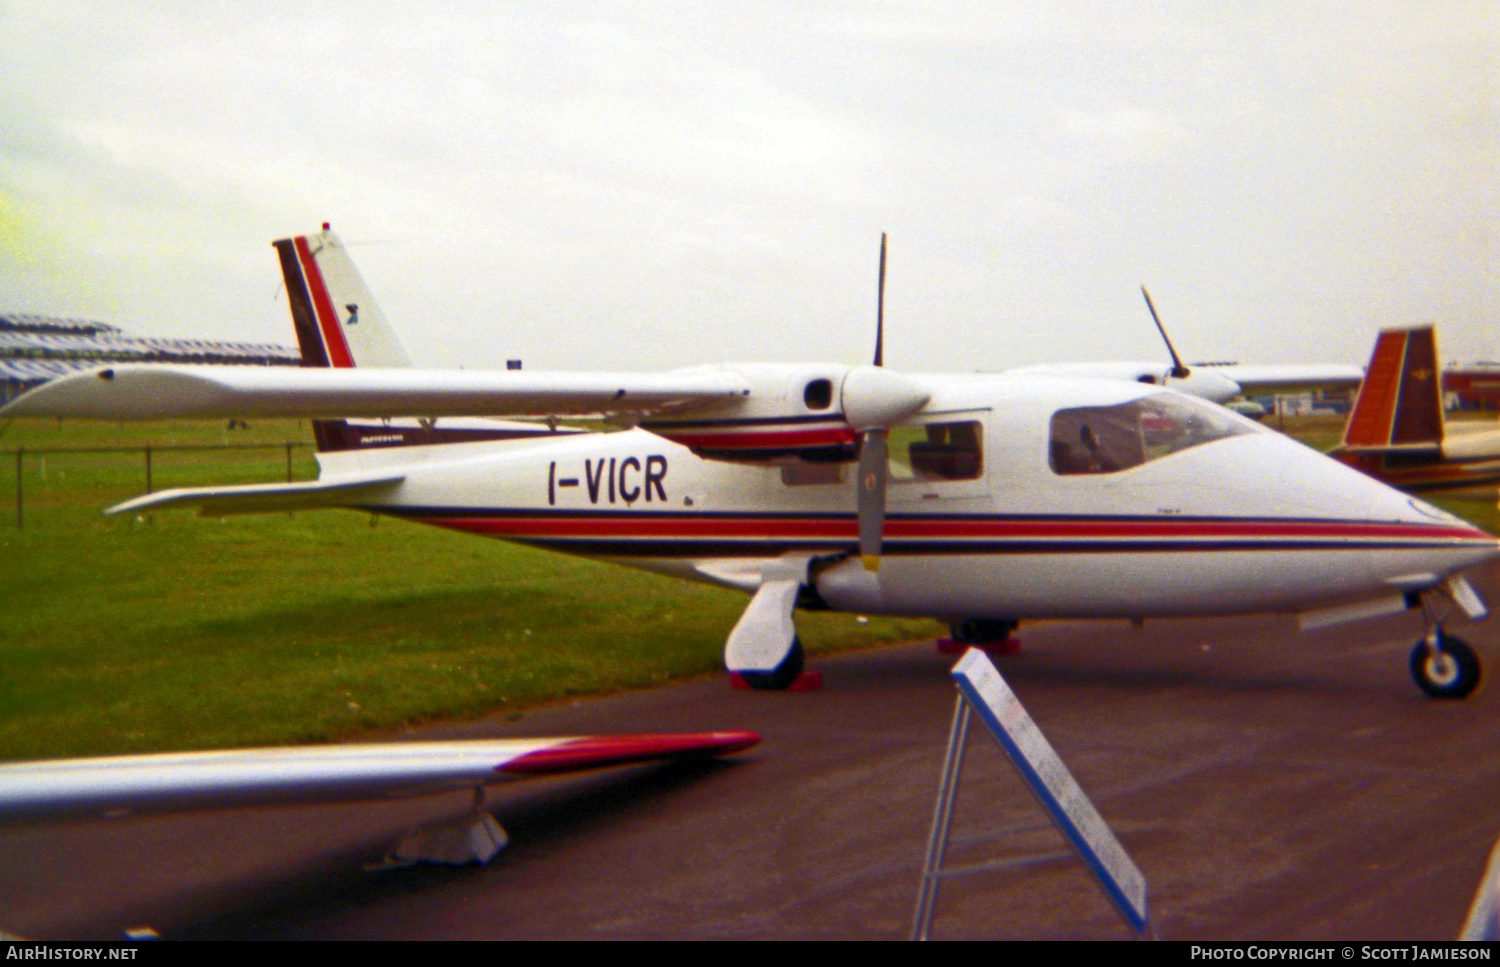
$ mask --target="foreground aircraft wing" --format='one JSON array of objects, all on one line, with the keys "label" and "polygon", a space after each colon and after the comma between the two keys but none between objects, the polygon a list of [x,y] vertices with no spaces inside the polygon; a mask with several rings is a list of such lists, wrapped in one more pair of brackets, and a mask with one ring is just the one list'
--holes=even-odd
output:
[{"label": "foreground aircraft wing", "polygon": [[177,488],[144,495],[108,508],[104,515],[117,515],[171,507],[197,506],[201,517],[216,517],[237,514],[303,510],[345,506],[363,499],[379,496],[391,491],[404,480],[404,475],[381,474],[377,476],[323,479],[299,483]]},{"label": "foreground aircraft wing", "polygon": [[35,415],[119,419],[258,417],[408,417],[536,415],[651,412],[680,405],[746,397],[751,386],[736,374],[717,369],[660,373],[534,372],[499,370],[334,369],[241,366],[122,364],[59,378],[27,392],[0,409],[0,418]]},{"label": "foreground aircraft wing", "polygon": [[761,737],[747,730],[695,733],[270,748],[0,764],[0,823],[275,804],[349,801],[414,796],[478,787],[507,780],[671,758],[730,754],[755,746]]}]

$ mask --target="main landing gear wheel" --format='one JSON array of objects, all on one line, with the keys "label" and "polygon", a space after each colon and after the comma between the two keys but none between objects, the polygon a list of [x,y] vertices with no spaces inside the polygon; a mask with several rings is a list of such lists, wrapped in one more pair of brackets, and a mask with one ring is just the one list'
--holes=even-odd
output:
[{"label": "main landing gear wheel", "polygon": [[784,690],[791,686],[803,672],[805,660],[804,650],[799,638],[794,638],[792,648],[782,662],[770,672],[739,672],[740,676],[753,690]]},{"label": "main landing gear wheel", "polygon": [[1412,650],[1410,662],[1412,674],[1418,686],[1430,697],[1456,699],[1465,698],[1474,691],[1481,679],[1481,663],[1474,649],[1461,639],[1439,632],[1436,649],[1430,648],[1426,640],[1419,640]]}]

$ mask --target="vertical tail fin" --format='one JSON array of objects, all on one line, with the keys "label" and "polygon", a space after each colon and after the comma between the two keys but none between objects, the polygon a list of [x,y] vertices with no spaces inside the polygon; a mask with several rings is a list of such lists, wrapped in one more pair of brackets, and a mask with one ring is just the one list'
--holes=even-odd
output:
[{"label": "vertical tail fin", "polygon": [[[320,234],[278,240],[272,243],[278,254],[304,368],[409,368],[412,363],[338,238],[325,223]],[[518,439],[577,432],[534,424],[477,419],[457,420],[402,419],[373,421],[354,419],[318,419],[311,421],[319,453],[377,448]]]},{"label": "vertical tail fin", "polygon": [[1429,448],[1441,445],[1443,437],[1441,380],[1434,328],[1428,326],[1407,330],[1385,330],[1380,333],[1357,399],[1345,429],[1343,444],[1344,449],[1372,449]]},{"label": "vertical tail fin", "polygon": [[325,224],[320,234],[275,241],[304,366],[347,368],[351,367],[410,368],[410,360],[335,233]]},{"label": "vertical tail fin", "polygon": [[[321,234],[274,241],[283,274],[288,301],[304,368],[351,368],[355,366],[409,368],[410,361],[340,241],[325,222]],[[372,437],[372,428],[342,420],[321,419],[312,421],[316,445],[320,452],[360,449],[367,437],[400,441],[403,437],[387,433]]]}]

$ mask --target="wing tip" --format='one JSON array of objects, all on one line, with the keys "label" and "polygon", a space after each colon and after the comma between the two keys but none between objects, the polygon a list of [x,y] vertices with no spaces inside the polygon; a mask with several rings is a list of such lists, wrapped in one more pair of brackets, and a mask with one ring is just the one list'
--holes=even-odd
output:
[{"label": "wing tip", "polygon": [[747,750],[762,741],[760,734],[745,730],[724,730],[711,732],[581,737],[528,753],[500,767],[497,771],[510,774],[535,775],[673,758],[728,755]]}]

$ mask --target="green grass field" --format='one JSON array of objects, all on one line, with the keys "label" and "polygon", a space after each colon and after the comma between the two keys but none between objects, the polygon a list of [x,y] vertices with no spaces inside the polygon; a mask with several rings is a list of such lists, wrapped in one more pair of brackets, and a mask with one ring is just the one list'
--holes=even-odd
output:
[{"label": "green grass field", "polygon": [[[218,424],[127,425],[27,420],[0,434],[0,450],[26,446],[23,529],[15,529],[13,492],[0,497],[0,586],[0,758],[13,759],[330,740],[430,720],[525,708],[571,696],[646,686],[719,669],[723,641],[747,601],[742,594],[436,529],[344,511],[202,519],[182,510],[139,518],[103,518],[103,507],[144,491],[143,457],[132,454],[39,454],[40,448],[302,440],[309,432],[292,421],[227,432]],[[286,451],[157,453],[152,459],[156,488],[286,478]],[[935,622],[873,619],[866,624],[847,614],[803,613],[798,632],[812,655],[934,635]],[[316,475],[306,450],[296,453],[292,473],[300,480]],[[14,457],[0,479],[13,487]]]},{"label": "green grass field", "polygon": [[[332,740],[417,722],[526,708],[567,697],[646,686],[718,670],[723,641],[747,601],[742,594],[456,533],[343,511],[202,519],[182,510],[138,518],[104,518],[100,510],[146,489],[142,453],[40,453],[48,448],[264,443],[270,450],[154,452],[152,474],[155,488],[287,478],[286,441],[307,441],[311,432],[296,421],[258,423],[248,431],[201,423],[120,424],[23,420],[0,433],[10,464],[1,466],[0,519],[0,760]],[[930,636],[941,631],[936,622],[875,619],[863,624],[848,614],[800,613],[798,630],[812,655]],[[1445,507],[1493,531],[1500,526],[1493,502],[1449,502]],[[14,456],[24,446],[24,527],[15,528]],[[296,480],[317,474],[309,449],[296,449],[291,468]],[[1329,428],[1288,426],[1318,445]]]}]

